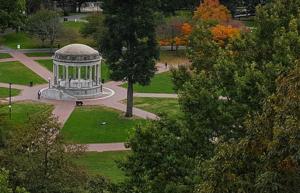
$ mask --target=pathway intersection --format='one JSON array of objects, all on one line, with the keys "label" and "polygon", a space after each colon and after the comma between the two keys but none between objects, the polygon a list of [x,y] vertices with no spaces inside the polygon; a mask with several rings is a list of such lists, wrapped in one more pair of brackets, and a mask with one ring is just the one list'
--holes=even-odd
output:
[{"label": "pathway intersection", "polygon": [[[75,108],[75,104],[74,101],[65,101],[47,100],[43,99],[39,100],[37,96],[38,91],[48,87],[48,84],[37,85],[32,87],[21,85],[12,84],[12,88],[21,90],[21,94],[17,96],[13,97],[13,102],[24,101],[33,101],[46,103],[54,105],[53,115],[57,117],[59,121],[62,125],[66,122],[72,113]],[[100,99],[84,100],[84,105],[96,105],[108,107],[124,112],[126,111],[126,105],[122,101],[126,99],[127,92],[126,88],[119,86],[125,82],[119,82],[111,81],[104,84],[104,88],[110,89],[115,92],[111,97],[107,98]],[[47,69],[34,60],[46,59],[50,59],[52,57],[29,57],[20,51],[8,49],[10,50],[0,51],[5,52],[10,54],[13,58],[4,59],[0,59],[0,62],[18,61],[20,62],[47,81],[50,79],[53,80],[53,74]],[[108,143],[106,144],[87,144],[87,151],[94,151],[98,152],[111,151],[119,151],[128,150],[123,143]],[[133,111],[134,116],[146,119],[158,119],[158,116],[152,113],[142,110],[143,109],[134,108]],[[177,94],[168,94],[146,93],[134,93],[134,96],[139,97],[146,97],[169,98],[177,98]],[[157,73],[160,73],[168,71],[163,64],[157,63]],[[8,87],[8,83],[0,83],[0,87]],[[30,50],[25,51],[30,53]],[[32,52],[36,52],[33,49]]]}]

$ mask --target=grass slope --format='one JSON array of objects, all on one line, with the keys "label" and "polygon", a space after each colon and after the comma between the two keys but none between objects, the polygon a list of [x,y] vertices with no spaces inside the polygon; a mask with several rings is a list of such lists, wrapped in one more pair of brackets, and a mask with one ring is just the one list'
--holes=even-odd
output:
[{"label": "grass slope", "polygon": [[0,82],[17,84],[28,85],[30,81],[33,81],[34,84],[37,84],[46,83],[46,81],[29,69],[21,63],[19,62],[4,62],[0,63]]},{"label": "grass slope", "polygon": [[[121,112],[107,108],[101,107],[79,107],[74,110],[71,116],[66,123],[62,131],[67,141],[67,142],[74,143],[86,144],[93,143],[101,143],[124,142],[128,138],[130,130],[139,124],[145,124],[145,120],[137,119],[129,119],[125,118]],[[103,122],[106,122],[106,124],[102,125]]]},{"label": "grass slope", "polygon": [[102,152],[104,153],[92,152],[86,153],[83,155],[77,160],[75,160],[75,163],[87,169],[88,173],[92,175],[101,175],[106,177],[111,180],[111,181],[116,183],[121,182],[123,181],[125,177],[122,171],[118,167],[116,162],[119,161],[124,160],[125,158],[130,152],[125,151],[122,151],[118,152]]},{"label": "grass slope", "polygon": [[134,100],[134,106],[141,109],[151,112],[155,114],[163,113],[167,113],[166,114],[174,117],[179,115],[180,111],[178,100],[179,99],[167,98],[151,98],[135,97]]},{"label": "grass slope", "polygon": [[16,33],[14,32],[15,33],[10,33],[3,36],[2,37],[0,41],[3,44],[8,47],[15,49],[17,49],[17,45],[20,44],[22,49],[38,48],[41,47],[41,41],[36,38],[31,37],[27,34],[23,32]]},{"label": "grass slope", "polygon": [[12,58],[12,56],[8,53],[0,53],[0,59]]},{"label": "grass slope", "polygon": [[31,53],[25,53],[26,56],[31,57],[50,57],[54,54],[51,53],[43,52],[35,52]]},{"label": "grass slope", "polygon": [[[144,86],[137,84],[134,85],[134,92],[139,93],[175,93],[173,89],[173,84],[171,78],[171,73],[169,72],[163,72],[165,73],[156,74],[152,79],[150,85]],[[126,83],[122,85],[122,87],[127,88],[127,83]]]},{"label": "grass slope", "polygon": [[[8,88],[4,88],[0,87],[0,98],[5,98],[9,97],[9,89]],[[21,91],[17,89],[11,89],[11,92],[12,96],[16,96],[20,94]]]},{"label": "grass slope", "polygon": [[[80,33],[80,30],[84,24],[84,23],[80,22],[68,21],[69,22],[64,22],[62,23],[63,27],[63,31],[55,42],[53,47],[57,47],[58,43],[62,48],[62,46],[67,45],[73,43],[81,43],[90,45],[95,46],[95,41],[91,38],[87,38],[83,37]],[[1,38],[0,36],[0,44],[2,44],[6,46],[11,48],[16,49],[18,44],[20,44],[22,49],[40,48],[45,47],[50,47],[49,41],[46,41],[43,46],[41,40],[28,34],[24,32],[20,32],[16,33],[14,32],[2,36]]]},{"label": "grass slope", "polygon": [[[30,116],[47,111],[52,111],[53,107],[53,106],[45,104],[40,103],[26,102],[22,103],[24,102],[20,103],[13,103],[12,106],[12,117],[11,122],[14,124],[22,124],[26,122]],[[0,113],[3,113],[7,115],[8,117],[9,110],[8,105],[1,105],[0,108]]]}]

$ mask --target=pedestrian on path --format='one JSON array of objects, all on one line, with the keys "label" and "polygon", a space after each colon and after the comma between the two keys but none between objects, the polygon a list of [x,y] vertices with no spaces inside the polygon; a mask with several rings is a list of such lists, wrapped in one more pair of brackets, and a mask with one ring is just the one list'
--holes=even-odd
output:
[{"label": "pedestrian on path", "polygon": [[39,89],[38,94],[38,100],[40,100],[41,96],[41,91]]},{"label": "pedestrian on path", "polygon": [[165,67],[167,70],[168,66],[168,63],[166,61],[165,63]]}]

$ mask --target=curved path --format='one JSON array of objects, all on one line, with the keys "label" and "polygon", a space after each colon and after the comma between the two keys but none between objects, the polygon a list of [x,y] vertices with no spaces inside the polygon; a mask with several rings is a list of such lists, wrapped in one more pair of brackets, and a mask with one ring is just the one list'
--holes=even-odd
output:
[{"label": "curved path", "polygon": [[[13,97],[13,101],[24,101],[29,100],[42,102],[54,105],[53,114],[58,117],[59,122],[63,125],[68,119],[72,113],[75,108],[75,104],[74,101],[66,101],[44,100],[46,99],[39,100],[37,96],[38,91],[44,88],[48,87],[48,84],[39,85],[31,87],[21,85],[17,85],[13,84],[12,87],[21,90],[21,94],[15,97]],[[127,89],[119,86],[125,82],[119,82],[111,81],[104,84],[104,86],[115,91],[115,94],[112,96],[104,99],[84,100],[84,105],[97,105],[104,106],[119,110],[125,113],[126,109],[126,105],[121,102],[127,98]],[[51,59],[51,57],[29,57],[22,53],[18,51],[14,50],[6,50],[13,57],[6,59],[0,59],[0,63],[10,61],[18,61],[22,63],[27,67],[46,80],[53,77],[52,73],[48,70],[35,61],[39,59]],[[109,151],[119,151],[128,150],[124,145],[124,143],[108,143],[104,144],[87,144],[87,151],[94,151],[98,152]],[[137,108],[133,108],[133,112],[134,116],[140,117],[146,119],[158,119],[159,117],[152,113]],[[177,98],[177,94],[168,94],[146,93],[134,93],[134,96],[143,97],[175,98]],[[163,65],[165,64],[158,63],[157,66],[157,73],[161,73],[170,70]],[[8,83],[0,83],[0,87],[8,87]]]}]

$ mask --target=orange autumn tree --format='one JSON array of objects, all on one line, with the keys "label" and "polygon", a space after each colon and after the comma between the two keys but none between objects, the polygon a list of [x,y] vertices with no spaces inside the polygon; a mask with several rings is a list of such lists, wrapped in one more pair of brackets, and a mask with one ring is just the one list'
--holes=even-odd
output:
[{"label": "orange autumn tree", "polygon": [[[196,20],[208,21],[212,20],[217,22],[218,24],[210,29],[213,37],[214,42],[215,40],[223,46],[227,39],[238,37],[240,34],[240,27],[234,27],[229,23],[232,23],[231,16],[229,10],[218,1],[220,0],[204,0],[199,6],[195,12],[193,18]],[[172,41],[176,46],[181,45],[187,45],[188,39],[193,30],[193,26],[188,23],[183,23],[181,26],[181,36],[178,36],[173,39],[166,40],[160,41],[160,45],[164,45],[171,44]]]},{"label": "orange autumn tree", "polygon": [[222,45],[226,42],[225,41],[232,38],[236,38],[240,36],[240,30],[231,26],[227,26],[219,24],[211,28],[212,36],[213,34],[213,39]]},{"label": "orange autumn tree", "polygon": [[211,28],[212,36],[213,39],[222,45],[229,39],[238,37],[240,34],[240,30],[239,28],[231,27],[233,26],[227,24],[231,22],[231,16],[229,10],[218,1],[220,0],[204,0],[204,1],[197,9],[194,13],[194,19],[200,19],[205,21],[214,20],[218,22],[219,24]]},{"label": "orange autumn tree", "polygon": [[194,17],[195,19],[210,20],[215,20],[219,22],[227,22],[231,19],[231,15],[229,11],[226,7],[221,4],[220,4],[219,0],[204,0],[204,2],[200,4],[200,5],[194,13]]}]

